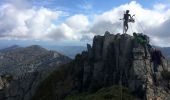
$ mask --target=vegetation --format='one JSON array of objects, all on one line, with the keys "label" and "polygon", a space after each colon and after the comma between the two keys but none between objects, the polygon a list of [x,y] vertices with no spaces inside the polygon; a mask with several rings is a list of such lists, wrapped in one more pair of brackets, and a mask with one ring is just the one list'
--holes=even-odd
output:
[{"label": "vegetation", "polygon": [[8,82],[11,82],[9,81],[13,80],[13,76],[11,74],[7,73],[7,74],[0,76]]},{"label": "vegetation", "polygon": [[167,70],[165,70],[161,72],[162,77],[166,80],[169,81],[170,81],[170,72]]},{"label": "vegetation", "polygon": [[90,93],[86,92],[87,93],[82,93],[75,95],[66,97],[65,100],[121,100],[121,96],[122,98],[122,100],[134,100],[134,98],[131,93],[127,88],[123,87],[122,90],[123,91],[121,95],[121,91],[120,93],[121,89],[119,86],[113,86],[111,87],[103,88],[94,93]]},{"label": "vegetation", "polygon": [[74,68],[70,66],[72,66],[74,62],[70,62],[70,63],[60,66],[60,68],[59,69],[55,71],[44,80],[39,87],[38,90],[32,100],[56,100],[56,98],[61,98],[69,92],[71,91],[72,83],[72,74],[74,70],[71,68]]}]

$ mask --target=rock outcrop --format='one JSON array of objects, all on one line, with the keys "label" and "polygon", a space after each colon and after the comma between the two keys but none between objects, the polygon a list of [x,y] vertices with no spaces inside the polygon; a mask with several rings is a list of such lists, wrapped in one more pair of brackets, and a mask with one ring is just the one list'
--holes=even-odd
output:
[{"label": "rock outcrop", "polygon": [[[118,85],[126,87],[130,89],[137,98],[144,100],[151,100],[155,99],[160,100],[170,100],[170,93],[169,84],[167,80],[162,77],[163,71],[168,71],[168,65],[165,59],[163,59],[163,66],[160,65],[158,68],[158,72],[155,73],[153,70],[153,62],[151,62],[151,56],[149,48],[144,49],[144,47],[134,39],[134,37],[127,34],[118,34],[114,35],[106,32],[104,36],[98,36],[100,35],[94,37],[92,46],[87,43],[87,51],[82,52],[82,54],[78,54],[72,64],[67,67],[69,69],[61,69],[62,71],[62,77],[57,78],[61,74],[58,70],[59,75],[55,72],[44,81],[37,92],[34,99],[37,100],[45,100],[49,97],[51,100],[60,99],[68,95],[73,95],[77,93],[85,92],[90,91],[96,91],[101,88],[110,86],[114,85]],[[48,84],[50,81],[52,84],[50,87]],[[43,91],[48,92],[48,94],[41,92]],[[145,57],[145,52],[147,53],[147,57]],[[42,90],[44,86],[45,90]],[[51,88],[55,86],[55,89]],[[67,85],[68,83],[69,81],[69,85]],[[41,97],[43,93],[43,97]]]},{"label": "rock outcrop", "polygon": [[[162,66],[159,66],[159,70],[156,74],[157,79],[156,80],[158,84],[154,84],[154,80],[153,63],[151,62],[151,58],[149,50],[148,49],[150,48],[146,48],[147,50],[147,58],[145,58],[145,51],[143,46],[134,39],[135,38],[126,34],[122,34],[112,35],[107,33],[103,36],[95,36],[94,39],[92,49],[91,49],[93,53],[90,54],[90,51],[86,52],[86,54],[92,57],[93,58],[91,58],[87,56],[82,54],[82,57],[85,57],[85,59],[83,67],[84,73],[82,74],[83,78],[83,82],[80,84],[83,84],[82,89],[86,89],[90,88],[94,89],[99,88],[104,86],[108,86],[114,84],[121,84],[131,89],[134,93],[136,95],[140,98],[150,100],[150,99],[159,98],[164,99],[162,100],[170,99],[169,92],[169,91],[163,82],[165,82],[161,76],[161,73],[163,70]],[[168,70],[168,67],[166,62],[164,59],[164,70]],[[92,71],[91,76],[87,77],[85,77],[91,74],[87,74],[87,73]],[[88,70],[91,69],[86,67],[91,67],[92,70]]]}]

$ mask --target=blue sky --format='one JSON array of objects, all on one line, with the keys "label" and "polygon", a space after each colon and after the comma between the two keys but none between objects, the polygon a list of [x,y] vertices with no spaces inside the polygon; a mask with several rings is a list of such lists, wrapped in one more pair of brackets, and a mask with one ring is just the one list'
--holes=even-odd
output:
[{"label": "blue sky", "polygon": [[[111,9],[117,6],[119,6],[123,4],[131,2],[133,0],[106,0],[108,1],[102,0],[25,0],[27,2],[29,2],[31,6],[44,7],[52,9],[54,9],[66,11],[71,11],[69,12],[75,14],[80,13],[84,13],[89,12],[87,13],[94,12],[103,12]],[[165,4],[170,3],[170,0],[135,0],[143,6],[147,8],[152,8],[154,4],[160,3]],[[13,1],[15,0],[1,0],[0,2],[4,3]],[[24,0],[17,0],[20,1],[24,1]]]},{"label": "blue sky", "polygon": [[[64,8],[61,10],[68,10],[75,13],[84,13],[85,10],[90,12],[91,11],[103,12],[111,9],[117,6],[119,6],[123,4],[131,2],[133,0],[106,0],[108,1],[104,0],[29,0],[36,6],[42,6],[54,9],[56,8],[60,10],[59,8]],[[152,8],[154,4],[160,3],[165,4],[170,3],[170,0],[135,0],[143,6],[147,8]],[[90,6],[88,10],[88,7],[87,6]],[[87,10],[86,8],[87,7]],[[86,9],[83,9],[84,8]]]},{"label": "blue sky", "polygon": [[[136,15],[139,21],[138,23],[132,24],[132,29],[127,33],[131,35],[133,31],[142,32],[139,28],[139,23],[144,27],[144,31],[146,31],[147,35],[151,37],[151,43],[156,44],[160,46],[170,46],[170,37],[169,33],[168,28],[170,24],[170,0],[138,0],[134,1],[128,0],[71,0],[1,0],[0,3],[0,38],[1,43],[5,43],[7,40],[6,44],[24,44],[24,43],[28,45],[45,43],[65,45],[84,45],[87,43],[91,43],[94,35],[103,35],[105,31],[108,31],[115,34],[121,31],[121,26],[117,27],[121,22],[117,20],[123,15],[123,11],[127,9],[131,10],[131,13]],[[44,41],[42,42],[34,42],[36,41]]]},{"label": "blue sky", "polygon": [[160,3],[165,4],[170,3],[170,0],[106,0],[108,1],[104,0],[1,0],[0,3],[0,4],[9,3],[17,1],[22,3],[25,2],[29,3],[30,6],[41,7],[49,8],[50,9],[57,10],[68,11],[70,15],[73,14],[73,15],[76,14],[81,13],[86,14],[101,13],[105,11],[111,10],[113,8],[121,5],[126,3],[130,3],[131,1],[135,1],[142,5],[144,7],[149,9],[153,7],[154,4]]}]

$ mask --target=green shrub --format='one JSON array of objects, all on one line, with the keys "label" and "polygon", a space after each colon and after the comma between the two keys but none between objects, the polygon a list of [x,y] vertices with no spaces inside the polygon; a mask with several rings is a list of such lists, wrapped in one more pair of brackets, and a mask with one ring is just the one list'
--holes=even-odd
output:
[{"label": "green shrub", "polygon": [[166,80],[169,81],[170,81],[170,72],[167,70],[165,70],[161,72],[162,77]]},{"label": "green shrub", "polygon": [[13,80],[13,76],[12,75],[7,73],[8,74],[2,75],[2,78],[9,82],[12,80]]},{"label": "green shrub", "polygon": [[134,98],[131,93],[127,88],[123,87],[122,86],[122,91],[123,91],[121,95],[121,89],[119,86],[113,86],[111,87],[103,88],[97,91],[98,92],[90,93],[91,92],[82,93],[71,96],[66,97],[65,100],[121,100],[121,96],[122,96],[122,99],[125,100],[134,100]]}]

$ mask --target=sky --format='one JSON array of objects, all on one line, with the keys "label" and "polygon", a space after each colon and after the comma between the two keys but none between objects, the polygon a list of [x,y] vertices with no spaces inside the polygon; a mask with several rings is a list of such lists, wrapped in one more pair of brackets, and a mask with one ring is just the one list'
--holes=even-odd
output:
[{"label": "sky", "polygon": [[95,35],[104,35],[105,31],[108,31],[113,34],[122,33],[122,21],[118,19],[122,18],[124,11],[128,9],[132,15],[135,14],[135,23],[130,23],[129,26],[128,34],[132,35],[132,32],[143,33],[149,36],[151,40],[151,45],[164,46],[170,46],[170,33],[169,29],[170,23],[170,0],[137,0],[135,1],[127,0],[69,0],[1,0],[0,3],[0,45],[4,44],[7,45],[17,44],[28,45],[37,44],[41,45],[45,44],[58,45],[80,45],[84,46],[88,43],[92,43],[92,40]]}]

